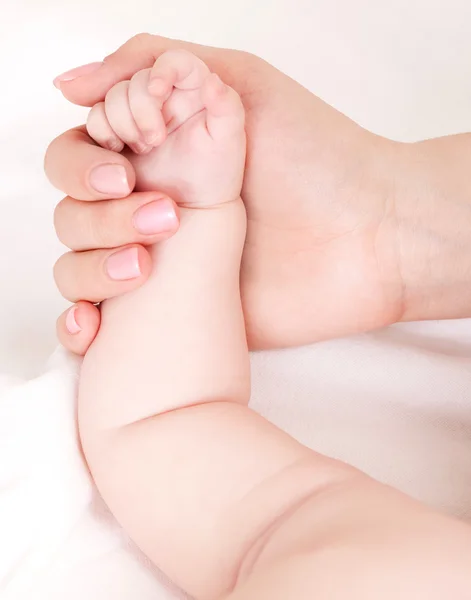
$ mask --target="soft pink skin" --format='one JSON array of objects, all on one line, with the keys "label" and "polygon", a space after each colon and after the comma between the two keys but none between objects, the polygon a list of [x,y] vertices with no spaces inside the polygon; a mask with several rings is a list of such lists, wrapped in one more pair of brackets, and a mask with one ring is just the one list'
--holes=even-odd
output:
[{"label": "soft pink skin", "polygon": [[[79,417],[82,442],[93,476],[112,511],[151,560],[195,598],[240,600],[267,599],[369,600],[468,599],[471,588],[471,527],[432,510],[346,466],[312,452],[247,408],[250,389],[247,346],[239,290],[239,270],[245,231],[245,213],[238,194],[242,183],[244,143],[242,110],[235,94],[220,93],[215,79],[201,96],[207,111],[187,121],[154,150],[142,152],[132,129],[120,131],[123,136],[131,135],[139,157],[128,155],[135,164],[138,189],[159,188],[182,202],[180,231],[174,238],[152,249],[157,264],[142,289],[104,303],[105,325],[84,359],[79,401]],[[112,130],[129,91],[122,85],[112,100],[118,104],[103,112]],[[195,111],[190,92],[175,116]],[[171,64],[179,63],[173,53]]]},{"label": "soft pink skin", "polygon": [[70,82],[84,76],[89,75],[95,72],[103,65],[102,61],[98,62],[95,62],[84,65],[78,67],[68,71],[58,76],[54,79],[53,84],[60,90],[62,83]]},{"label": "soft pink skin", "polygon": [[[91,106],[103,101],[115,83],[131,79],[139,70],[151,68],[156,58],[167,48],[187,47],[200,56],[242,96],[247,113],[248,157],[244,194],[249,220],[242,275],[242,293],[250,345],[259,348],[290,346],[377,328],[401,320],[460,317],[469,316],[470,271],[471,240],[457,232],[457,224],[468,220],[471,181],[469,177],[470,135],[453,136],[411,145],[397,144],[366,132],[264,61],[244,53],[203,47],[144,34],[135,37],[108,58],[98,71],[61,84],[61,91],[71,102]],[[58,235],[74,251],[56,267],[57,284],[64,295],[72,300],[102,300],[130,290],[129,284],[111,282],[102,268],[106,249],[131,244],[140,244],[144,255],[147,246],[170,236],[175,230],[145,237],[132,226],[136,205],[145,203],[138,192],[119,200],[91,188],[88,174],[101,164],[119,164],[125,168],[130,187],[134,188],[136,173],[126,157],[90,143],[83,129],[68,132],[50,144],[45,166],[51,181],[69,195],[59,206],[56,220]],[[68,348],[76,347],[63,330],[60,338]],[[133,290],[146,280],[148,271],[132,282]],[[91,342],[97,330],[87,330],[84,334]],[[80,284],[72,290],[71,277]],[[87,201],[110,199],[104,203]]]}]

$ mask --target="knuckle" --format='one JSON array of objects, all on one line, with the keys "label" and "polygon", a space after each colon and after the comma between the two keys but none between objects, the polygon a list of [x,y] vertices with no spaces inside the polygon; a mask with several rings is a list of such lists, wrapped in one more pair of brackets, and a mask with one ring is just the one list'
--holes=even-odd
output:
[{"label": "knuckle", "polygon": [[241,60],[252,63],[253,62],[257,62],[261,59],[258,56],[250,52],[246,51],[238,51],[234,50],[233,52],[237,54]]},{"label": "knuckle", "polygon": [[100,203],[89,204],[91,205],[82,206],[81,210],[77,211],[76,228],[80,232],[81,242],[77,249],[101,248],[106,246],[106,237],[104,233],[104,223],[102,207]]},{"label": "knuckle", "polygon": [[126,80],[125,81],[121,81],[117,83],[112,87],[108,91],[106,94],[104,104],[106,110],[106,106],[109,102],[114,100],[118,96],[122,94],[127,93],[130,81]]},{"label": "knuckle", "polygon": [[56,234],[60,242],[68,247],[66,231],[64,227],[64,217],[66,216],[67,208],[66,203],[67,205],[67,196],[56,206],[54,210],[53,221]]},{"label": "knuckle", "polygon": [[99,206],[100,210],[97,210],[92,219],[89,220],[90,233],[95,241],[97,248],[105,248],[109,246],[113,233],[113,229],[110,225],[110,214],[113,210],[110,206],[106,206],[107,210],[103,210],[103,206]]},{"label": "knuckle", "polygon": [[88,208],[88,204],[83,203],[67,196],[55,207],[53,218],[56,235],[61,243],[72,250],[78,250],[82,249],[82,245],[78,240],[87,238],[86,221],[84,214]]},{"label": "knuckle", "polygon": [[165,54],[176,59],[193,60],[197,60],[197,58],[193,53],[188,50],[184,48],[175,48],[166,51]]},{"label": "knuckle", "polygon": [[93,248],[109,247],[114,233],[113,222],[119,223],[118,219],[113,218],[114,203],[105,201],[91,203],[78,201],[66,196],[56,207],[54,213],[54,226],[59,241],[73,251],[81,251]]},{"label": "knuckle", "polygon": [[75,300],[71,292],[67,283],[68,278],[64,278],[64,273],[70,271],[70,258],[73,253],[69,252],[61,256],[56,262],[53,268],[53,275],[55,283],[59,291],[63,297],[70,301],[74,302]]},{"label": "knuckle", "polygon": [[87,119],[87,126],[91,123],[95,121],[95,120],[103,117],[104,113],[104,102],[100,102],[96,104],[90,109]]},{"label": "knuckle", "polygon": [[123,213],[122,208],[118,202],[108,201],[104,201],[95,203],[88,207],[88,214],[82,226],[88,232],[88,236],[95,248],[110,248],[116,245],[116,239],[120,234],[120,225],[123,221]]},{"label": "knuckle", "polygon": [[87,121],[86,125],[87,133],[92,140],[97,141],[96,139],[97,135],[95,127],[95,122],[89,118]]},{"label": "knuckle", "polygon": [[141,80],[142,76],[142,70],[138,71],[131,77],[130,82],[130,92],[134,91],[133,90],[134,85],[139,84]]},{"label": "knuckle", "polygon": [[86,125],[87,133],[92,139],[96,139],[100,130],[103,129],[103,125],[106,118],[104,107],[104,103],[102,102],[92,107],[88,115]]},{"label": "knuckle", "polygon": [[51,171],[50,167],[51,163],[54,159],[54,156],[57,154],[56,150],[59,145],[64,134],[59,135],[61,136],[56,137],[53,141],[49,143],[48,147],[47,147],[44,159],[44,169],[52,183],[54,183],[51,178]]},{"label": "knuckle", "polygon": [[147,46],[153,42],[155,36],[147,32],[140,32],[132,37],[129,41],[130,45],[139,49]]},{"label": "knuckle", "polygon": [[142,69],[138,71],[131,77],[130,81],[130,93],[132,92],[131,91],[135,91],[137,90],[133,90],[133,88],[147,82],[150,73],[152,69],[150,68],[145,68],[147,69]]},{"label": "knuckle", "polygon": [[251,82],[260,86],[260,73],[264,70],[264,66],[270,66],[265,61],[256,55],[246,51],[230,50],[231,60],[236,70],[242,74],[243,73],[246,79]]},{"label": "knuckle", "polygon": [[250,52],[242,50],[227,50],[228,54],[231,58],[234,64],[238,65],[240,68],[244,68],[258,70],[260,67],[260,63],[265,62],[260,57]]}]

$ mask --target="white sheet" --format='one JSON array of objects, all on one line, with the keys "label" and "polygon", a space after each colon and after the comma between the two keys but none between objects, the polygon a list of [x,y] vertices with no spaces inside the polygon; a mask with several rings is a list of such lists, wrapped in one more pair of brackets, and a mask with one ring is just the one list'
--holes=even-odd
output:
[{"label": "white sheet", "polygon": [[[471,321],[433,325],[433,336],[416,328],[393,328],[388,332],[271,355],[261,353],[252,357],[254,380],[253,406],[310,446],[353,463],[382,480],[396,486],[425,501],[467,519],[471,519],[470,391],[471,387]],[[76,435],[75,394],[78,361],[60,351],[52,359],[45,374],[27,382],[0,380],[0,437],[2,457],[0,472],[0,597],[4,600],[52,600],[94,598],[101,600],[170,600],[180,597],[135,549],[113,521],[93,487],[81,455]],[[454,342],[447,341],[454,325]]]},{"label": "white sheet", "polygon": [[[50,137],[84,120],[84,110],[67,106],[50,83],[54,75],[73,66],[102,57],[131,34],[146,30],[207,43],[245,48],[263,56],[375,132],[406,140],[471,130],[471,39],[469,35],[471,4],[466,0],[378,0],[337,0],[268,0],[223,2],[216,0],[157,2],[150,0],[83,0],[74,4],[55,0],[2,0],[0,31],[0,63],[3,83],[0,98],[0,277],[0,372],[23,377],[26,384],[0,375],[0,591],[12,598],[56,599],[93,597],[99,599],[166,598],[157,577],[134,555],[93,494],[76,445],[73,402],[74,366],[64,362],[43,367],[54,346],[54,319],[65,305],[54,290],[50,267],[62,250],[52,235],[52,209],[60,195],[49,188],[42,175],[42,154]],[[471,321],[400,326],[375,334],[279,353],[255,354],[253,406],[311,447],[346,460],[425,501],[471,520]]]},{"label": "white sheet", "polygon": [[177,597],[161,585],[162,579],[135,550],[113,521],[94,489],[80,452],[76,434],[75,409],[75,394],[78,361],[60,351],[56,353],[45,374],[29,382],[5,381],[0,389],[0,435],[2,454],[0,470],[0,593],[2,600],[22,599],[49,600],[62,599],[81,600],[85,598],[129,600],[136,598],[151,600]]}]

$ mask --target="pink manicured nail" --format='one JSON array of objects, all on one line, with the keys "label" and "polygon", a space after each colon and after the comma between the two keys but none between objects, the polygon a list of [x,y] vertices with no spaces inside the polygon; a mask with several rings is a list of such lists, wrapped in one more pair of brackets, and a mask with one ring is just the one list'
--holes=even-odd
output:
[{"label": "pink manicured nail", "polygon": [[56,77],[53,81],[54,86],[59,89],[62,82],[67,82],[72,81],[80,77],[91,74],[100,68],[103,64],[103,62],[93,62],[73,69],[66,72]]},{"label": "pink manicured nail", "polygon": [[141,273],[139,262],[138,249],[134,247],[131,247],[117,252],[108,257],[106,264],[106,269],[110,278],[117,281],[123,281],[133,279],[139,277]]},{"label": "pink manicured nail", "polygon": [[73,306],[66,315],[66,319],[65,324],[68,331],[71,335],[75,335],[82,331],[82,329],[77,321],[76,314],[78,308],[77,306]]},{"label": "pink manicured nail", "polygon": [[178,225],[178,221],[174,206],[170,199],[165,199],[151,202],[139,208],[135,213],[133,219],[133,223],[136,230],[145,235],[153,235],[170,231],[176,230]]},{"label": "pink manicured nail", "polygon": [[89,183],[98,192],[109,195],[119,197],[127,196],[131,192],[125,168],[123,166],[115,164],[109,164],[96,167],[92,170],[89,176]]}]

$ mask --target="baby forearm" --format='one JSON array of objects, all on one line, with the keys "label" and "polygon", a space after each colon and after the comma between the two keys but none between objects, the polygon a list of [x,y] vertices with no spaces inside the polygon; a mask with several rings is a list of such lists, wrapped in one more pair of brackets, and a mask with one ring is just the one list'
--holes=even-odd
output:
[{"label": "baby forearm", "polygon": [[[224,407],[248,403],[250,386],[248,353],[239,290],[239,273],[246,226],[245,209],[240,199],[212,209],[181,209],[181,229],[173,239],[154,249],[155,271],[142,289],[104,304],[102,330],[84,359],[79,394],[79,422],[83,448],[93,476],[106,502],[129,534],[150,558],[178,583],[188,589],[193,578],[176,567],[186,565],[205,577],[219,564],[213,555],[214,549],[223,550],[215,539],[206,539],[219,519],[218,514],[233,500],[220,489],[231,490],[234,463],[239,449],[243,447],[243,430],[234,450],[220,421],[227,412]],[[197,563],[202,550],[207,560]]]},{"label": "baby forearm", "polygon": [[155,272],[143,288],[125,296],[103,304],[103,324],[99,335],[84,361],[81,388],[81,416],[96,429],[109,429],[121,427],[161,413],[197,403],[226,400],[248,402],[249,392],[249,369],[245,330],[239,294],[239,272],[246,225],[244,208],[241,199],[210,209],[182,209],[180,231],[173,239],[153,249]]},{"label": "baby forearm", "polygon": [[233,589],[240,571],[256,557],[259,541],[264,539],[272,526],[312,492],[344,474],[344,467],[316,455],[246,407],[249,397],[249,363],[239,289],[239,270],[245,232],[245,213],[241,200],[210,210],[182,210],[180,233],[156,250],[156,271],[141,290],[104,304],[102,331],[84,360],[79,399],[79,412],[82,443],[94,479],[116,518],[149,558],[186,591],[199,598],[215,598]]}]

